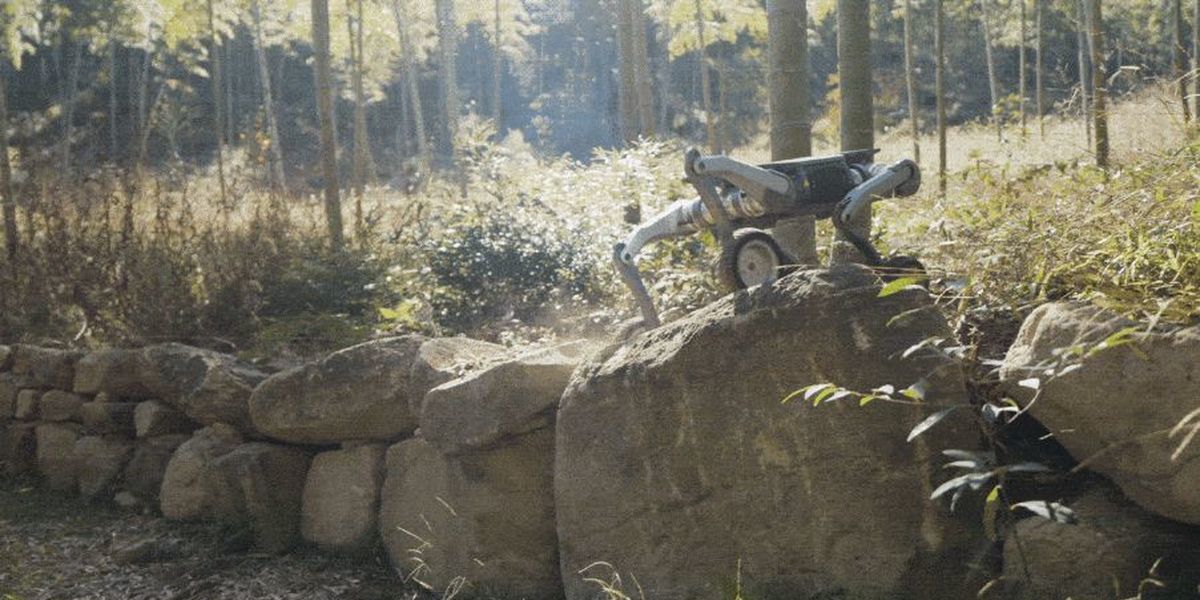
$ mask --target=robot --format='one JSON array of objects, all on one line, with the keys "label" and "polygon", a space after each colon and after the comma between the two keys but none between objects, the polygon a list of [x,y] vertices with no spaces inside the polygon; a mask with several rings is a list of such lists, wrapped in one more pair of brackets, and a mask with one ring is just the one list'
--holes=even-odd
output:
[{"label": "robot", "polygon": [[637,267],[637,258],[644,246],[660,240],[696,234],[711,229],[722,248],[716,272],[724,288],[734,291],[772,282],[789,266],[797,262],[768,230],[789,219],[806,216],[831,220],[836,228],[859,250],[868,265],[890,271],[923,270],[919,262],[907,256],[883,257],[870,242],[849,228],[879,198],[908,197],[918,192],[921,183],[920,168],[911,160],[902,160],[888,166],[873,163],[877,150],[852,151],[833,156],[795,159],[755,166],[723,155],[703,156],[697,149],[689,149],[685,157],[685,180],[697,190],[699,199],[678,201],[631,232],[626,238],[614,247],[614,261],[618,272],[634,296],[641,316],[641,326],[651,329],[662,323]]}]

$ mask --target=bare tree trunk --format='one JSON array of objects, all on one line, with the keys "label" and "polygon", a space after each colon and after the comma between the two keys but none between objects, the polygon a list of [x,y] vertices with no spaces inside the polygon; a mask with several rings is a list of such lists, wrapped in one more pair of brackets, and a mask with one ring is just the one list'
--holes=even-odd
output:
[{"label": "bare tree trunk", "polygon": [[1043,21],[1045,0],[1035,0],[1035,5],[1037,37],[1035,73],[1036,105],[1040,138],[1045,138],[1045,127],[1044,82],[1043,78],[1044,74],[1044,26]]},{"label": "bare tree trunk", "polygon": [[918,104],[917,87],[913,51],[913,27],[912,0],[904,0],[904,15],[903,19],[904,31],[904,50],[906,85],[907,89],[908,109],[910,120],[913,149],[913,157],[915,161],[920,162],[920,122]]},{"label": "bare tree trunk", "polygon": [[353,116],[354,136],[353,183],[355,199],[355,240],[361,247],[365,234],[365,226],[363,204],[370,153],[366,119],[365,94],[363,84],[364,52],[363,1],[357,0],[351,5],[351,0],[347,0],[347,9],[350,46],[352,65],[352,84],[355,102]]},{"label": "bare tree trunk", "polygon": [[1090,0],[1091,5],[1090,24],[1094,91],[1093,98],[1093,108],[1095,136],[1096,140],[1095,146],[1097,165],[1102,168],[1109,167],[1110,149],[1108,131],[1107,98],[1107,85],[1102,0]]},{"label": "bare tree trunk", "polygon": [[1173,0],[1172,8],[1173,20],[1173,39],[1172,52],[1174,71],[1179,98],[1182,106],[1182,112],[1185,123],[1191,120],[1187,81],[1188,73],[1188,59],[1184,44],[1184,21],[1182,5],[1182,0]]},{"label": "bare tree trunk", "polygon": [[0,193],[3,197],[3,211],[6,255],[11,266],[18,253],[19,242],[17,226],[16,203],[13,191],[11,165],[8,152],[8,117],[6,79],[7,59],[0,48]]},{"label": "bare tree trunk", "polygon": [[1192,51],[1192,71],[1191,76],[1195,83],[1195,92],[1193,96],[1193,112],[1200,120],[1200,0],[1195,0],[1193,12]]},{"label": "bare tree trunk", "polygon": [[502,87],[503,69],[503,51],[501,9],[501,0],[494,0],[494,28],[493,32],[494,46],[493,50],[492,103],[492,114],[497,130],[498,137],[503,133]]},{"label": "bare tree trunk", "polygon": [[936,107],[936,127],[937,131],[939,160],[938,165],[938,180],[939,192],[944,198],[947,187],[947,114],[945,100],[945,45],[944,0],[934,0],[935,12],[935,85]]},{"label": "bare tree trunk", "polygon": [[695,17],[698,35],[698,60],[699,64],[702,108],[705,120],[707,143],[710,149],[715,152],[720,152],[719,142],[717,134],[712,110],[711,83],[707,52],[706,27],[702,7],[701,0],[695,0]]},{"label": "bare tree trunk", "polygon": [[417,140],[416,145],[422,170],[428,169],[430,161],[430,152],[419,87],[417,66],[413,58],[414,50],[409,37],[408,31],[405,26],[400,7],[399,0],[393,0],[393,9],[401,50],[401,61],[404,74],[406,92],[412,113]]},{"label": "bare tree trunk", "polygon": [[1027,21],[1026,0],[1018,0],[1020,5],[1019,48],[1019,67],[1018,71],[1019,85],[1019,105],[1021,134],[1022,138],[1028,138],[1026,105],[1027,99],[1027,75],[1026,71],[1027,61]]},{"label": "bare tree trunk", "polygon": [[[806,0],[767,0],[768,33],[768,75],[771,155],[772,160],[784,160],[811,155],[811,94],[809,78],[808,34],[808,20]],[[799,264],[816,265],[819,261],[816,248],[815,220],[810,217],[798,217],[776,226],[775,235]]]},{"label": "bare tree trunk", "polygon": [[637,105],[640,121],[640,130],[641,134],[652,138],[655,134],[655,122],[652,66],[649,58],[648,39],[644,0],[630,0],[629,4],[633,38],[632,38],[634,54],[633,58],[637,95]]},{"label": "bare tree trunk", "polygon": [[[837,10],[838,50],[838,74],[841,88],[840,99],[841,122],[840,133],[842,151],[870,149],[874,147],[874,113],[872,87],[870,0],[838,0]],[[850,244],[839,231],[835,239],[831,260],[832,264],[842,264],[864,260],[857,248]],[[869,238],[871,225],[871,210],[865,210],[862,215],[849,225],[849,229],[860,237]]]},{"label": "bare tree trunk", "polygon": [[1088,43],[1087,8],[1085,4],[1088,0],[1078,0],[1077,8],[1078,14],[1077,22],[1078,54],[1080,84],[1083,119],[1085,126],[1087,144],[1090,149],[1093,144],[1090,95],[1091,91],[1090,80],[1091,76],[1090,59],[1090,52]]},{"label": "bare tree trunk", "polygon": [[106,67],[109,77],[109,160],[115,163],[118,152],[117,96],[117,45],[115,39],[110,39],[109,44]]},{"label": "bare tree trunk", "polygon": [[80,69],[84,54],[84,44],[80,41],[74,41],[74,50],[68,80],[68,85],[63,102],[65,113],[64,119],[65,131],[61,157],[60,174],[65,176],[71,174],[72,140],[74,133],[74,127],[76,100],[79,85]]},{"label": "bare tree trunk", "polygon": [[224,116],[222,96],[222,65],[219,42],[219,35],[215,27],[215,21],[213,9],[213,0],[207,0],[207,13],[210,32],[210,56],[213,66],[211,77],[213,100],[215,112],[214,127],[213,131],[215,135],[221,206],[224,210],[228,208],[226,183],[224,173],[224,159],[223,155],[224,137]]},{"label": "bare tree trunk", "polygon": [[261,8],[259,2],[255,0],[251,5],[254,31],[254,49],[259,76],[268,135],[272,178],[274,183],[283,194],[287,193],[284,158],[282,151],[282,144],[280,139],[269,64],[261,24]]},{"label": "bare tree trunk", "polygon": [[718,141],[716,145],[719,152],[724,152],[731,138],[728,118],[730,114],[728,102],[728,94],[729,56],[719,56],[717,66],[717,113],[716,117]]},{"label": "bare tree trunk", "polygon": [[617,7],[618,79],[618,119],[621,139],[627,143],[634,141],[640,133],[638,125],[636,73],[634,68],[635,56],[633,37],[633,24],[631,18],[631,5],[634,0],[619,0]]},{"label": "bare tree trunk", "polygon": [[456,139],[458,131],[458,120],[460,107],[457,80],[457,57],[458,31],[453,0],[436,0],[437,21],[439,44],[440,75],[443,125],[443,154],[453,159],[456,155]]},{"label": "bare tree trunk", "polygon": [[328,0],[311,0],[312,12],[313,43],[315,55],[315,82],[320,129],[321,151],[324,180],[325,211],[330,238],[330,247],[336,253],[344,248],[344,237],[338,181],[336,146],[334,127],[333,85],[330,66],[330,41]]},{"label": "bare tree trunk", "polygon": [[992,118],[995,125],[998,140],[1003,140],[1003,128],[999,105],[1000,97],[999,84],[994,55],[992,24],[990,5],[991,0],[978,0],[981,8],[982,22],[985,44],[985,53],[988,76]]}]

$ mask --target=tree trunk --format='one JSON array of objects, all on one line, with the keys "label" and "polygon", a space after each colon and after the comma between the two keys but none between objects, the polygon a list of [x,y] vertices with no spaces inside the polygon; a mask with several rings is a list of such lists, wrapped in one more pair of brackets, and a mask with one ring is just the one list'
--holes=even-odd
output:
[{"label": "tree trunk", "polygon": [[702,7],[701,0],[695,0],[695,17],[697,28],[699,49],[698,50],[698,61],[699,65],[702,108],[704,114],[706,131],[706,142],[711,150],[718,153],[721,151],[715,125],[712,109],[711,81],[707,53],[706,27]]},{"label": "tree trunk", "polygon": [[938,165],[938,187],[940,195],[944,197],[947,189],[947,114],[945,102],[945,43],[944,0],[934,0],[935,12],[935,85],[936,107],[936,127],[937,131],[939,160]]},{"label": "tree trunk", "polygon": [[648,39],[644,0],[629,0],[630,18],[632,25],[632,38],[634,54],[633,58],[637,95],[637,105],[640,122],[640,133],[648,137],[654,137],[656,128],[655,123],[652,65],[649,56]]},{"label": "tree trunk", "polygon": [[393,0],[393,14],[395,18],[401,53],[401,62],[404,73],[404,82],[409,106],[412,112],[413,121],[417,139],[416,143],[421,169],[428,169],[430,161],[430,154],[421,98],[420,96],[417,66],[413,56],[414,50],[404,23],[400,7],[399,0]]},{"label": "tree trunk", "polygon": [[457,83],[457,58],[458,30],[455,13],[454,0],[436,0],[437,24],[438,29],[443,133],[443,155],[452,159],[456,156],[456,141],[460,106]]},{"label": "tree trunk", "polygon": [[1078,0],[1077,9],[1078,13],[1077,26],[1079,74],[1083,120],[1085,124],[1086,138],[1089,149],[1093,142],[1090,98],[1091,92],[1090,80],[1091,76],[1090,61],[1090,52],[1088,43],[1087,8],[1085,4],[1088,0]]},{"label": "tree trunk", "polygon": [[1195,83],[1195,92],[1193,96],[1193,112],[1200,120],[1200,0],[1195,0],[1193,12],[1192,49],[1192,71],[1191,76]]},{"label": "tree trunk", "polygon": [[1027,58],[1026,53],[1027,39],[1027,21],[1026,0],[1018,0],[1019,4],[1020,21],[1019,32],[1020,39],[1019,44],[1019,65],[1018,72],[1019,84],[1018,88],[1021,135],[1023,139],[1028,137],[1026,105],[1027,92],[1026,73]]},{"label": "tree trunk", "polygon": [[261,24],[261,8],[259,2],[256,0],[251,4],[254,33],[253,39],[256,62],[259,76],[268,137],[269,136],[270,166],[273,182],[279,191],[286,195],[287,191],[284,159],[282,151],[282,143],[280,139],[270,71],[267,53],[264,43]]},{"label": "tree trunk", "polygon": [[[768,76],[771,158],[776,161],[802,157],[811,155],[811,94],[809,78],[808,34],[808,20],[806,0],[767,0],[768,35]],[[775,236],[799,264],[816,265],[819,261],[816,248],[815,220],[810,217],[798,217],[776,227]]]},{"label": "tree trunk", "polygon": [[504,133],[503,121],[502,92],[503,76],[503,51],[501,9],[501,0],[494,0],[494,29],[493,33],[494,45],[493,51],[492,100],[492,113],[498,137]]},{"label": "tree trunk", "polygon": [[1095,148],[1097,164],[1101,169],[1109,166],[1110,151],[1108,131],[1107,98],[1107,85],[1102,0],[1090,0],[1091,6],[1090,22],[1093,77],[1093,109],[1095,136]]},{"label": "tree trunk", "polygon": [[3,199],[3,211],[6,255],[8,259],[10,268],[18,253],[19,241],[17,227],[16,205],[12,183],[12,173],[8,150],[8,118],[6,78],[7,59],[0,49],[0,195]]},{"label": "tree trunk", "polygon": [[1173,18],[1173,42],[1172,53],[1176,83],[1184,121],[1189,122],[1191,118],[1188,94],[1188,59],[1184,45],[1185,36],[1184,31],[1185,27],[1182,4],[1182,0],[1173,0],[1172,8]]},{"label": "tree trunk", "polygon": [[82,41],[75,41],[67,88],[63,100],[65,130],[61,156],[60,175],[67,176],[71,174],[72,140],[74,133],[75,107],[77,100],[81,64],[84,56],[84,45]]},{"label": "tree trunk", "polygon": [[330,239],[330,247],[335,252],[341,251],[344,246],[344,238],[338,180],[336,148],[334,125],[333,85],[330,66],[330,41],[328,0],[312,0],[312,33],[315,58],[315,80],[320,132],[321,154],[324,179],[325,210]]},{"label": "tree trunk", "polygon": [[109,77],[109,160],[115,163],[118,152],[118,133],[117,114],[118,110],[117,97],[117,46],[116,41],[110,39],[107,57],[107,69]]},{"label": "tree trunk", "polygon": [[223,211],[228,209],[226,184],[224,173],[223,147],[224,143],[224,116],[222,96],[222,65],[219,41],[219,35],[215,27],[215,21],[213,7],[213,0],[207,0],[207,14],[210,33],[210,56],[213,68],[211,74],[212,92],[215,116],[212,130],[215,135],[221,207]]},{"label": "tree trunk", "polygon": [[347,10],[352,68],[352,82],[354,98],[353,126],[354,138],[353,190],[355,197],[354,213],[355,217],[355,240],[361,247],[365,234],[365,225],[363,209],[363,200],[368,172],[368,165],[371,161],[366,118],[365,96],[363,80],[364,58],[364,41],[363,0],[356,0],[351,6],[351,0],[347,0]]},{"label": "tree trunk", "polygon": [[[841,125],[840,130],[842,151],[870,149],[874,147],[874,127],[870,27],[870,0],[838,0],[837,8],[838,54],[838,74],[841,88],[840,99]],[[848,243],[839,230],[835,241],[831,259],[832,264],[860,262],[864,259],[855,247]],[[866,238],[870,237],[871,210],[865,210],[863,214],[848,226],[856,235]]]},{"label": "tree trunk", "polygon": [[990,4],[991,0],[978,0],[981,8],[982,23],[985,45],[985,54],[988,77],[992,119],[995,125],[998,140],[1003,140],[1003,128],[999,106],[1000,96],[998,77],[995,64]]},{"label": "tree trunk", "polygon": [[621,139],[627,143],[635,141],[639,133],[637,108],[638,107],[633,36],[633,26],[631,18],[631,5],[634,0],[620,0],[617,4],[617,32],[618,62],[617,66],[618,78],[618,119]]},{"label": "tree trunk", "polygon": [[920,124],[915,69],[913,51],[913,29],[912,0],[904,0],[904,53],[908,108],[910,120],[913,149],[913,159],[920,163]]},{"label": "tree trunk", "polygon": [[1035,88],[1037,117],[1040,137],[1044,139],[1045,135],[1045,127],[1044,82],[1043,78],[1044,74],[1044,26],[1043,21],[1045,0],[1035,0],[1035,15],[1037,35],[1035,75]]}]

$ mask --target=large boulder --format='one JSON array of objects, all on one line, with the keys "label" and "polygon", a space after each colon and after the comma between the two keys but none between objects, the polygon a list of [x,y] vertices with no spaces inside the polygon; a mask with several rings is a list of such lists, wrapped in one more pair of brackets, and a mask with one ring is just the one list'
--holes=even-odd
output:
[{"label": "large boulder", "polygon": [[[858,266],[797,273],[772,284],[729,296],[682,319],[602,352],[577,370],[557,412],[556,509],[564,581],[568,599],[592,598],[597,591],[584,577],[636,579],[647,598],[678,599],[720,596],[737,577],[747,596],[796,598],[824,594],[857,598],[965,597],[975,592],[964,580],[975,538],[968,525],[928,498],[941,479],[938,451],[947,448],[976,448],[979,442],[966,410],[953,413],[932,432],[907,444],[905,435],[938,407],[964,404],[968,393],[959,365],[926,352],[904,358],[905,351],[926,339],[953,335],[926,292],[915,287],[882,297],[878,278]],[[891,384],[898,390],[921,381],[924,405],[835,401],[816,407],[799,400],[786,405],[780,400],[808,385],[832,383],[860,392]]]},{"label": "large boulder", "polygon": [[124,489],[145,501],[158,501],[167,467],[173,455],[179,446],[191,438],[187,434],[176,434],[140,439],[124,472]]},{"label": "large boulder", "polygon": [[182,433],[189,433],[197,429],[197,424],[181,412],[160,402],[151,400],[136,404],[134,415],[135,430],[137,438],[148,438],[158,436]]},{"label": "large boulder", "polygon": [[[1000,376],[1013,383],[1037,378],[1040,383],[1035,402],[1031,383],[1012,387],[1012,393],[1029,408],[1029,413],[1047,428],[1072,456],[1115,482],[1128,497],[1149,510],[1169,518],[1200,525],[1200,443],[1181,446],[1188,429],[1200,425],[1200,418],[1178,435],[1169,435],[1172,429],[1200,407],[1200,326],[1175,333],[1128,336],[1123,340],[1136,342],[1103,349],[1106,338],[1137,325],[1100,308],[1081,304],[1045,304],[1027,318],[1005,360]],[[1047,369],[1058,367],[1053,375]]]},{"label": "large boulder", "polygon": [[79,352],[47,348],[21,344],[14,349],[12,371],[20,387],[37,388],[53,388],[70,390],[73,386],[75,364],[83,354]]},{"label": "large boulder", "polygon": [[79,422],[81,418],[81,408],[87,399],[80,395],[60,390],[51,390],[42,395],[39,402],[40,410],[40,416],[41,420],[58,422],[71,421]]},{"label": "large boulder", "polygon": [[15,377],[10,373],[0,373],[0,423],[13,419],[15,414],[17,396],[19,391]]},{"label": "large boulder", "polygon": [[312,455],[299,448],[256,442],[242,445],[216,459],[213,463],[215,477],[213,481],[214,501],[211,517],[228,525],[244,528],[252,537],[255,547],[262,551],[275,553],[287,551],[300,540],[300,515],[303,489]]},{"label": "large boulder", "polygon": [[[1068,523],[1034,516],[1019,521],[1006,537],[1003,548],[1004,564],[1003,578],[1009,598],[1017,599],[1046,600],[1068,598],[1140,598],[1142,581],[1152,578],[1161,581],[1167,588],[1161,597],[1194,597],[1200,560],[1200,531],[1182,528],[1167,520],[1145,513],[1106,484],[1089,490],[1070,504],[1076,520]],[[1150,586],[1151,593],[1159,593],[1155,586]]]},{"label": "large boulder", "polygon": [[420,336],[405,336],[373,341],[339,351],[318,362],[308,364],[273,376],[256,389],[251,400],[251,413],[255,426],[268,436],[281,441],[300,444],[333,444],[346,441],[392,441],[412,434],[418,424],[418,417],[410,409],[410,398],[416,394],[424,395],[428,388],[413,385],[410,375],[427,339]]},{"label": "large boulder", "polygon": [[7,371],[11,368],[13,355],[13,348],[7,345],[0,345],[0,371]]},{"label": "large boulder", "polygon": [[440,451],[449,454],[487,447],[506,438],[553,425],[553,415],[574,370],[590,346],[582,343],[570,343],[546,349],[535,351],[469,374],[435,388],[426,395],[421,421],[421,432],[425,440]]},{"label": "large boulder", "polygon": [[149,393],[141,378],[140,353],[136,350],[113,348],[96,351],[85,355],[76,363],[73,390],[78,393],[92,395],[103,392],[117,397],[134,399],[147,397]]},{"label": "large boulder", "polygon": [[0,461],[3,473],[10,476],[22,475],[34,471],[36,467],[36,423],[15,423],[5,425],[0,447]]},{"label": "large boulder", "polygon": [[92,434],[118,434],[129,437],[133,437],[135,431],[134,424],[134,414],[138,404],[129,402],[90,402],[80,406],[80,415],[86,431]]},{"label": "large boulder", "polygon": [[203,425],[222,423],[232,426],[245,434],[253,431],[249,415],[249,398],[255,387],[268,376],[249,364],[228,355],[175,343],[147,347],[139,355],[139,379],[150,395],[167,403]]},{"label": "large boulder", "polygon": [[301,515],[301,530],[304,540],[326,549],[341,552],[358,552],[372,548],[377,537],[377,529],[380,491],[383,481],[386,447],[381,444],[365,444],[358,446],[319,454],[313,459],[304,488]]},{"label": "large boulder", "polygon": [[217,459],[232,451],[244,442],[239,432],[229,426],[218,424],[200,430],[189,440],[178,447],[168,463],[162,481],[160,499],[160,505],[163,515],[169,519],[182,520],[200,519],[211,514],[218,501],[215,481],[217,477],[215,463]]},{"label": "large boulder", "polygon": [[469,596],[513,598],[562,598],[554,520],[553,491],[553,431],[545,429],[484,452],[445,456],[418,437],[389,448],[379,522],[380,534],[395,569],[434,592],[449,593],[455,589]]},{"label": "large boulder", "polygon": [[32,389],[22,389],[17,393],[14,412],[15,418],[19,420],[35,420],[39,418],[40,412],[40,400],[44,393],[40,390]]},{"label": "large boulder", "polygon": [[114,437],[89,436],[79,439],[74,446],[74,457],[80,494],[84,499],[93,500],[110,494],[123,473],[133,451],[133,444],[131,440]]},{"label": "large boulder", "polygon": [[504,347],[494,344],[462,337],[431,339],[422,344],[413,360],[410,377],[409,411],[419,420],[422,414],[427,391],[499,359],[505,355],[507,351]]},{"label": "large boulder", "polygon": [[48,488],[55,491],[70,492],[75,490],[77,481],[77,469],[74,452],[76,443],[81,436],[78,426],[62,423],[47,423],[36,426],[36,451],[38,470]]}]

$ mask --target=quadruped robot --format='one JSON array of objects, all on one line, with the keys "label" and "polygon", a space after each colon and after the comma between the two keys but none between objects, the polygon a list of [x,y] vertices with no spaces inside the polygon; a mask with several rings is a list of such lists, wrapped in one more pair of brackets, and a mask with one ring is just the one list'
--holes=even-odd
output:
[{"label": "quadruped robot", "polygon": [[797,262],[768,230],[791,218],[809,216],[818,219],[830,219],[846,240],[858,249],[867,265],[894,272],[923,270],[919,262],[907,256],[882,257],[868,239],[856,234],[849,226],[877,199],[912,196],[921,186],[920,168],[911,160],[902,160],[888,166],[873,163],[878,150],[862,150],[825,157],[795,159],[755,166],[723,155],[705,156],[691,148],[685,155],[685,180],[697,190],[699,199],[678,201],[634,230],[614,248],[614,262],[621,277],[636,299],[643,327],[654,328],[662,323],[637,267],[637,257],[644,246],[659,240],[691,235],[711,228],[722,249],[716,272],[724,287],[732,291],[771,282],[780,276],[782,270]]}]

